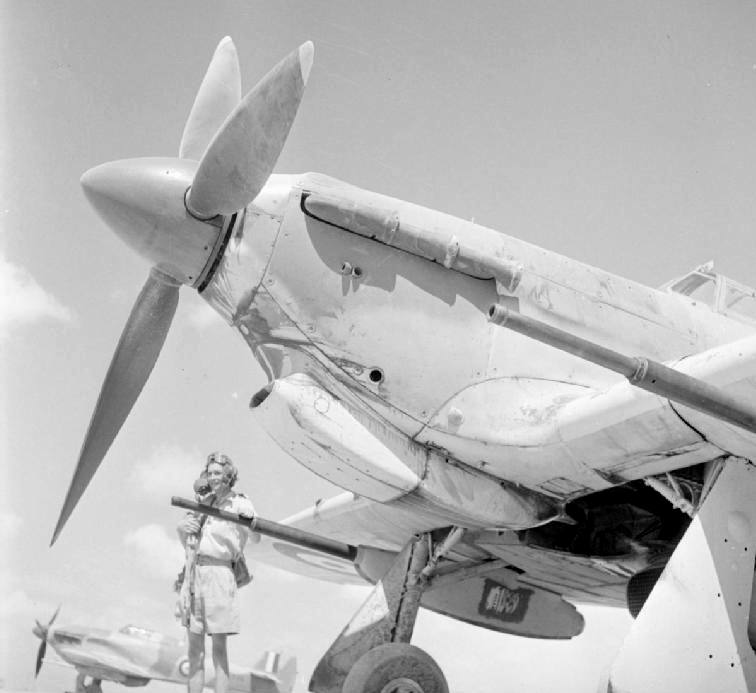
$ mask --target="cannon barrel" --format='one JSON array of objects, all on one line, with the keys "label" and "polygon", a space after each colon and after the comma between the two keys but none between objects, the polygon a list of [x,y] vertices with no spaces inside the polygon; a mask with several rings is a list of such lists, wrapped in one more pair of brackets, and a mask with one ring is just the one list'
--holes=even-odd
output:
[{"label": "cannon barrel", "polygon": [[183,498],[174,496],[171,500],[171,505],[192,511],[215,517],[247,527],[251,530],[261,534],[343,559],[354,561],[357,554],[357,547],[320,536],[289,526],[256,516],[251,517],[224,510]]},{"label": "cannon barrel", "polygon": [[513,311],[500,304],[493,304],[489,310],[489,320],[497,325],[502,326],[625,376],[631,384],[652,393],[738,426],[752,433],[756,433],[756,412],[731,394],[722,389],[697,378],[653,360],[641,357],[630,357],[538,320]]}]

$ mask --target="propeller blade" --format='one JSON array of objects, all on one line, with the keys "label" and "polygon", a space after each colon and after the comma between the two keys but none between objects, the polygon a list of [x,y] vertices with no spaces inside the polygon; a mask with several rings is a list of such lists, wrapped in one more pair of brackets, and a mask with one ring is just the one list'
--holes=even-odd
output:
[{"label": "propeller blade", "polygon": [[200,160],[215,135],[227,117],[238,104],[241,98],[241,84],[240,69],[236,50],[233,41],[227,36],[220,41],[210,62],[185,125],[179,149],[179,158]]},{"label": "propeller blade", "polygon": [[179,285],[174,279],[157,269],[153,268],[132,310],[117,347],[104,381],[80,454],[79,460],[71,482],[51,542],[52,546],[81,496],[93,477],[103,458],[131,410],[151,372],[163,345],[177,306]]},{"label": "propeller blade", "polygon": [[45,639],[43,639],[38,650],[36,661],[35,672],[35,678],[37,677],[41,669],[44,658],[46,653],[46,649],[47,643]]},{"label": "propeller blade", "polygon": [[35,678],[38,676],[46,653],[47,640],[49,629],[53,624],[59,613],[61,606],[59,605],[47,625],[48,626],[42,626],[36,618],[35,621],[36,626],[33,630],[33,633],[42,640],[37,655],[35,669]]},{"label": "propeller blade", "polygon": [[53,615],[48,623],[47,628],[48,629],[52,626],[58,615],[60,611],[61,607],[60,604],[56,609]]},{"label": "propeller blade", "polygon": [[243,208],[257,196],[272,172],[285,142],[302,98],[312,64],[314,48],[312,42],[306,42],[275,66],[247,95],[227,119],[210,144],[199,165],[186,203],[192,213],[201,218],[210,218],[220,213],[230,214]]}]

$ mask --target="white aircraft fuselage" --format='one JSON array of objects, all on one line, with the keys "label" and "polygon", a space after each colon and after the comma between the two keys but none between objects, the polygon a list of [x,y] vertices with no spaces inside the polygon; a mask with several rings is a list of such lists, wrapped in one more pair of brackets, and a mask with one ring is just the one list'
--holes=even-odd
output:
[{"label": "white aircraft fuselage", "polygon": [[[429,511],[454,508],[470,524],[516,528],[533,526],[553,518],[567,499],[669,469],[671,457],[679,468],[718,458],[726,452],[751,457],[756,452],[754,436],[728,424],[726,436],[716,434],[725,425],[690,409],[687,422],[663,399],[628,385],[617,374],[488,322],[488,307],[504,301],[524,313],[608,347],[670,363],[753,334],[755,326],[717,313],[685,296],[654,289],[545,250],[508,235],[442,213],[366,191],[315,173],[298,176],[274,175],[236,225],[224,254],[202,296],[247,342],[271,381],[280,382],[293,374],[306,374],[314,382],[290,382],[280,407],[267,402],[266,427],[281,445],[313,471],[358,494],[383,501],[422,491]],[[334,446],[334,438],[368,434],[392,452],[385,480],[375,470]],[[327,423],[302,416],[331,397],[354,422],[329,433]],[[751,373],[717,375],[722,386],[739,386]],[[509,483],[537,492],[513,491]]]}]

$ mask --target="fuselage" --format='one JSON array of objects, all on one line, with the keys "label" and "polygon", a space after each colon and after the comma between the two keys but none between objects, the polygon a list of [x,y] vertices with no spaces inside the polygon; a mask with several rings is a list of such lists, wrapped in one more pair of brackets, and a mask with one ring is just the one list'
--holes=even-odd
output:
[{"label": "fuselage", "polygon": [[186,656],[186,645],[178,639],[159,633],[129,626],[117,631],[67,625],[51,627],[48,636],[48,641],[63,659],[74,666],[82,673],[98,678],[116,681],[125,685],[136,686],[144,685],[151,679],[185,681],[188,673],[188,664]]},{"label": "fuselage", "polygon": [[[169,681],[185,685],[189,674],[189,666],[186,641],[165,634],[131,625],[113,631],[82,626],[67,625],[50,627],[46,635],[48,641],[62,659],[76,668],[81,674],[99,679],[113,681],[128,686],[144,686],[152,679]],[[231,690],[248,693],[252,690],[259,691],[276,691],[276,678],[266,672],[254,672],[248,668],[230,665]],[[214,672],[208,662],[208,674],[205,681],[207,687],[214,686]]]},{"label": "fuselage", "polygon": [[614,436],[599,415],[587,429],[568,428],[562,413],[623,382],[618,375],[488,322],[488,308],[496,302],[623,353],[671,362],[754,333],[753,326],[716,313],[688,298],[648,287],[535,246],[510,235],[419,206],[360,189],[318,174],[273,176],[236,228],[217,270],[202,295],[242,335],[272,382],[300,372],[309,375],[423,478],[423,455],[440,454],[459,469],[521,485],[554,498],[566,499],[656,472],[660,460],[683,468],[724,454],[657,401],[645,400],[635,407],[635,424],[622,423]]}]

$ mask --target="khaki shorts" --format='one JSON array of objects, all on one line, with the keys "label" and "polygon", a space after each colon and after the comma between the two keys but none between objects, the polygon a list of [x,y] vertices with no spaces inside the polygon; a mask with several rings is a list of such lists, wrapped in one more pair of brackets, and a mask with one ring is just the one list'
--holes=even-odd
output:
[{"label": "khaki shorts", "polygon": [[194,595],[190,612],[189,631],[199,634],[234,634],[240,632],[240,612],[234,575],[230,567],[215,565],[197,565],[195,569]]}]

